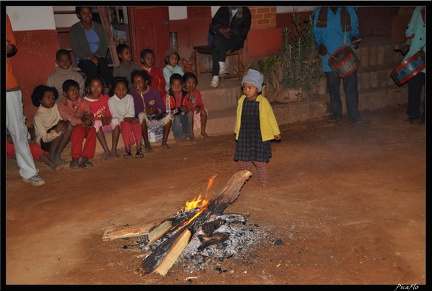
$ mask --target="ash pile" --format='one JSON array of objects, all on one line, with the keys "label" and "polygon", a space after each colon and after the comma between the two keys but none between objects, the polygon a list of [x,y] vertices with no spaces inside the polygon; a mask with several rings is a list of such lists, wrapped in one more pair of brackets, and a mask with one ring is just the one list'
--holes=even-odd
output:
[{"label": "ash pile", "polygon": [[[247,224],[249,214],[241,214],[227,213],[222,214],[211,221],[202,224],[192,237],[190,241],[177,260],[177,264],[181,264],[184,269],[196,270],[211,269],[226,259],[243,259],[248,256],[251,248],[259,243],[263,239],[268,240],[269,232],[255,224]],[[159,245],[169,238],[169,236],[165,236],[156,241],[150,246],[146,245],[146,238],[142,235],[139,247],[145,251],[157,249]]]}]

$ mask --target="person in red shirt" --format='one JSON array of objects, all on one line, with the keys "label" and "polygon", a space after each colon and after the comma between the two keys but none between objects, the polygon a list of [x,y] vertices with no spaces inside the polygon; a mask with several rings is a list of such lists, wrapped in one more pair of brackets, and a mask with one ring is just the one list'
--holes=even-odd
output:
[{"label": "person in red shirt", "polygon": [[[64,98],[58,103],[58,108],[60,115],[63,120],[68,120],[74,127],[71,136],[71,149],[72,161],[69,163],[71,168],[76,169],[80,167],[85,168],[93,167],[93,164],[89,160],[93,158],[95,154],[96,144],[96,130],[94,126],[94,119],[90,106],[86,100],[79,97],[79,83],[73,80],[69,79],[63,83],[63,90]],[[81,162],[78,161],[81,157]]]},{"label": "person in red shirt", "polygon": [[[96,132],[97,137],[104,150],[104,159],[108,160],[111,158],[119,158],[117,151],[117,147],[120,134],[120,120],[115,117],[113,118],[108,106],[109,95],[102,93],[103,87],[103,79],[99,76],[94,76],[87,79],[87,84],[86,88],[87,93],[84,99],[86,100],[90,106],[90,111],[93,115]],[[105,136],[105,132],[112,132],[112,138],[111,149],[110,151]]]},{"label": "person in red shirt", "polygon": [[166,84],[162,69],[154,65],[155,61],[155,56],[154,52],[150,49],[145,49],[140,52],[141,61],[144,70],[150,75],[152,82],[151,81],[151,86],[157,89],[160,93],[162,98],[165,96],[166,92],[165,90]]},{"label": "person in red shirt", "polygon": [[17,154],[16,158],[20,176],[23,178],[23,181],[30,183],[34,186],[40,186],[46,183],[38,174],[38,170],[35,165],[33,157],[32,157],[27,137],[28,133],[23,110],[23,105],[22,94],[18,82],[13,73],[12,66],[9,59],[10,57],[14,56],[17,51],[17,46],[16,41],[9,17],[6,13],[6,53],[7,57],[6,62],[6,100],[5,104],[6,110],[6,127],[9,131],[14,144],[16,145],[15,149]]},{"label": "person in red shirt", "polygon": [[186,72],[183,76],[186,91],[188,92],[184,100],[184,104],[188,105],[190,117],[190,125],[191,139],[194,140],[194,128],[201,128],[201,136],[206,140],[209,138],[206,132],[207,116],[207,110],[204,106],[201,96],[200,91],[196,87],[198,83],[197,77],[194,73],[190,72]]}]

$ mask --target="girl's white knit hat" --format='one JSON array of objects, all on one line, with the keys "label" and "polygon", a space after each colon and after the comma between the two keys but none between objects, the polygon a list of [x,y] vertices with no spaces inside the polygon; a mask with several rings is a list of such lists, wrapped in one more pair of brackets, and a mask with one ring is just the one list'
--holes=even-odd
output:
[{"label": "girl's white knit hat", "polygon": [[255,86],[258,90],[258,92],[261,92],[262,90],[264,79],[263,74],[258,71],[251,69],[249,69],[246,75],[243,77],[242,82],[242,87],[244,83],[249,83]]}]

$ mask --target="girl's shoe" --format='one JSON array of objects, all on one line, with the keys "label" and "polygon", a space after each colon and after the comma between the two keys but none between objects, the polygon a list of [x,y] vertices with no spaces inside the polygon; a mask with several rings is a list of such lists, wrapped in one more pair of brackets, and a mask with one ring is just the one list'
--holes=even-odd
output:
[{"label": "girl's shoe", "polygon": [[74,169],[78,169],[79,167],[79,163],[77,159],[73,159],[70,163],[70,168]]},{"label": "girl's shoe", "polygon": [[136,152],[135,158],[143,158],[144,156],[144,155],[141,151],[137,151],[139,152]]},{"label": "girl's shoe", "polygon": [[93,167],[93,164],[88,160],[86,160],[82,162],[80,162],[82,163],[78,166],[84,168],[89,168]]},{"label": "girl's shoe", "polygon": [[129,151],[128,153],[126,153],[122,156],[126,159],[132,159],[133,157],[131,153]]}]

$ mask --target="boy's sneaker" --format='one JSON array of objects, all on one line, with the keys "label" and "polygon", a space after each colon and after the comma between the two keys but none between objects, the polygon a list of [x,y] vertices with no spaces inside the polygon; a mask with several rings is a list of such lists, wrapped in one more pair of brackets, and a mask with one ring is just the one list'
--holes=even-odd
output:
[{"label": "boy's sneaker", "polygon": [[28,179],[23,178],[23,181],[28,182],[26,183],[30,183],[34,186],[40,186],[46,183],[45,182],[39,175],[38,175],[34,175],[36,176],[33,176]]}]

